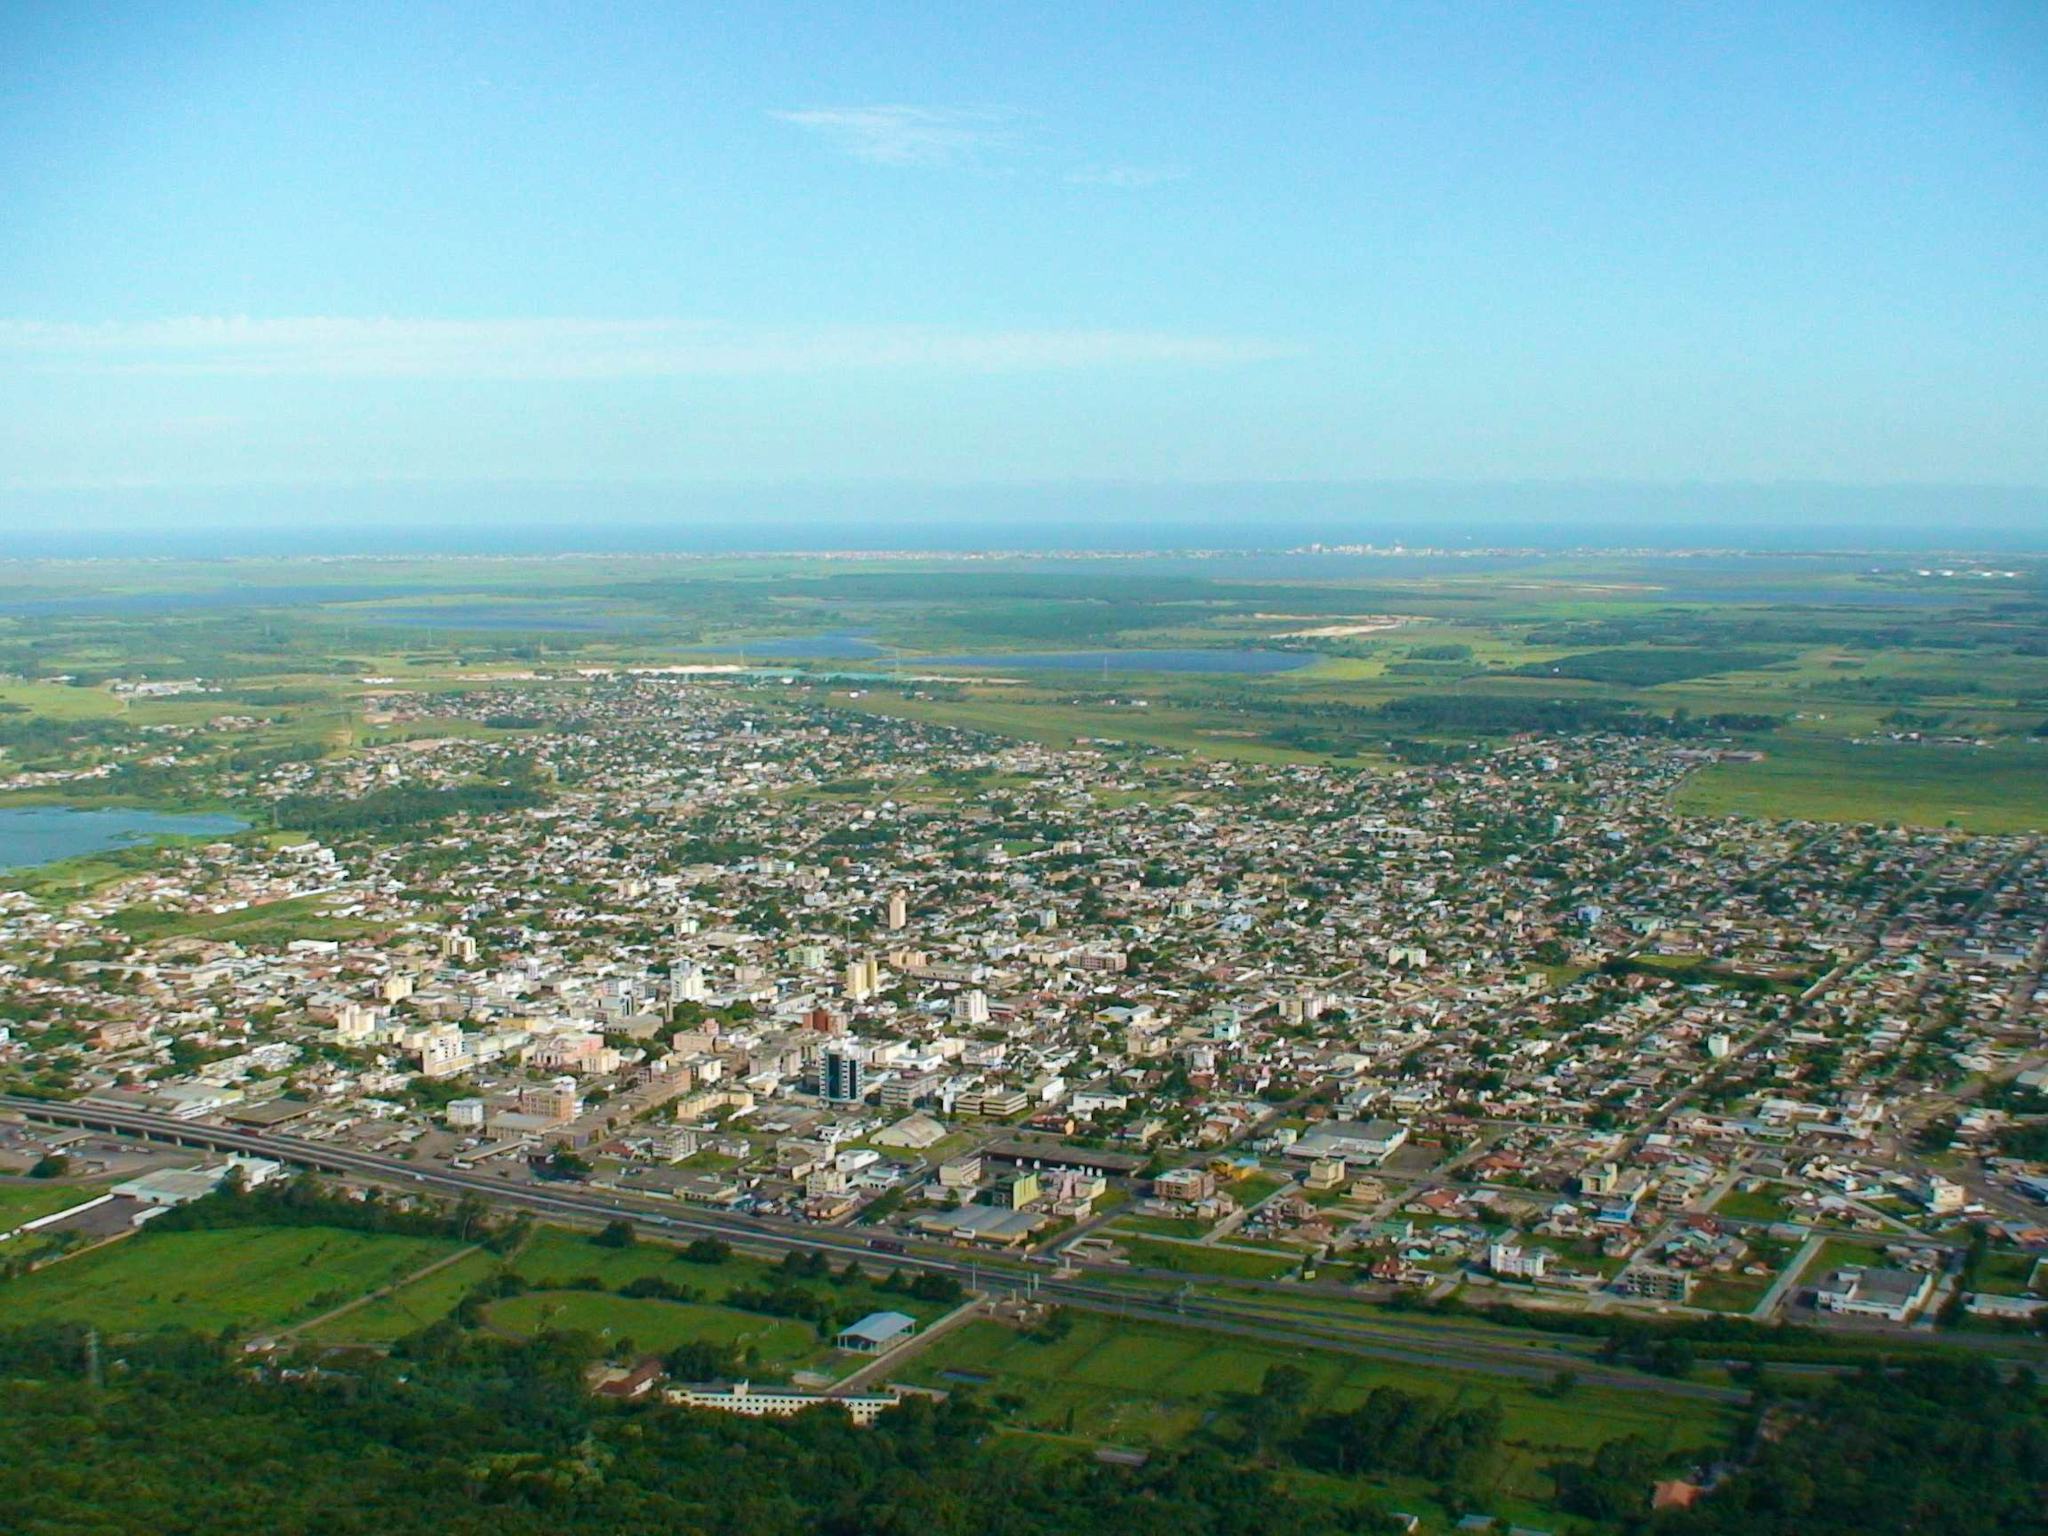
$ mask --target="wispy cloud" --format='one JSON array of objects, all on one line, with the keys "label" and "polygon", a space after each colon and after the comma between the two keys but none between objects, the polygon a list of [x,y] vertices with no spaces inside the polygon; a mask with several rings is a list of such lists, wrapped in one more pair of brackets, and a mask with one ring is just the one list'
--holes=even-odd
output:
[{"label": "wispy cloud", "polygon": [[888,370],[978,373],[1096,369],[1149,365],[1222,366],[1282,356],[1293,349],[1262,339],[1138,330],[1084,329],[967,331],[937,327],[891,326],[758,329],[674,319],[611,320],[560,318],[482,320],[322,317],[188,317],[100,324],[0,320],[0,371],[361,378],[452,378],[556,380],[817,373]]},{"label": "wispy cloud", "polygon": [[1065,178],[1069,183],[1125,189],[1143,189],[1186,180],[1191,173],[1185,166],[1152,166],[1121,164],[1082,167],[1071,172]]},{"label": "wispy cloud", "polygon": [[818,135],[838,151],[856,159],[879,165],[943,167],[965,164],[1014,139],[1015,114],[999,110],[928,107],[896,104],[778,110],[770,116]]}]

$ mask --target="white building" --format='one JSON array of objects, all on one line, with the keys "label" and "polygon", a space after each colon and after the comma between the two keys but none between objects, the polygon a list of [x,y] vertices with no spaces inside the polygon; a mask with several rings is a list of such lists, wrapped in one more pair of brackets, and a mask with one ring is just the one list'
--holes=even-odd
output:
[{"label": "white building", "polygon": [[1815,1301],[1820,1308],[1840,1314],[1880,1318],[1895,1322],[1905,1322],[1926,1303],[1933,1290],[1933,1275],[1898,1269],[1869,1269],[1850,1265],[1832,1272],[1816,1284]]},{"label": "white building", "polygon": [[465,1098],[451,1101],[446,1107],[447,1121],[451,1127],[476,1128],[484,1126],[486,1117],[486,1104],[482,1098]]},{"label": "white building", "polygon": [[1288,1151],[1288,1157],[1306,1161],[1339,1158],[1348,1163],[1377,1166],[1407,1141],[1408,1128],[1394,1121],[1377,1119],[1367,1122],[1331,1121],[1310,1129]]},{"label": "white building", "polygon": [[894,1395],[855,1395],[837,1396],[791,1387],[757,1387],[746,1380],[727,1384],[686,1384],[668,1389],[664,1395],[669,1402],[693,1408],[732,1413],[750,1417],[789,1417],[813,1408],[834,1405],[844,1409],[858,1426],[871,1426],[881,1413],[898,1404]]},{"label": "white building", "polygon": [[1551,1256],[1547,1250],[1540,1248],[1525,1248],[1511,1241],[1497,1241],[1490,1245],[1488,1255],[1488,1267],[1493,1274],[1502,1278],[1535,1281],[1545,1277]]}]

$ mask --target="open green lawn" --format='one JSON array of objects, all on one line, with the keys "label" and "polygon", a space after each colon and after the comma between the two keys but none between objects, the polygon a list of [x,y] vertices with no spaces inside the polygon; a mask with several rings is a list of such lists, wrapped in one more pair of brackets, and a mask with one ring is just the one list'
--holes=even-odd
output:
[{"label": "open green lawn", "polygon": [[446,1317],[469,1290],[491,1275],[503,1261],[497,1254],[479,1250],[393,1291],[344,1313],[310,1330],[307,1336],[324,1344],[386,1344]]},{"label": "open green lawn", "polygon": [[352,937],[367,931],[370,926],[354,920],[328,917],[324,897],[302,896],[222,913],[169,911],[139,907],[129,908],[113,915],[109,923],[140,942],[186,936],[248,944],[279,946],[301,938],[327,939]]},{"label": "open green lawn", "polygon": [[[907,698],[892,692],[869,692],[858,698],[836,693],[828,699],[832,704],[890,718],[914,719],[1054,745],[1070,745],[1080,738],[1117,741],[1220,758],[1275,764],[1306,764],[1333,760],[1326,754],[1295,749],[1267,739],[1269,727],[1257,720],[1237,720],[1196,709],[1152,703],[1145,707],[1070,704],[1023,689],[980,688],[961,698]],[[1341,761],[1370,762],[1376,758],[1337,758]],[[1136,692],[1162,692],[1150,685]]]},{"label": "open green lawn", "polygon": [[1125,1232],[1188,1239],[1201,1237],[1209,1230],[1210,1224],[1200,1220],[1133,1213],[1119,1217],[1106,1233],[1112,1237]]},{"label": "open green lawn", "polygon": [[1610,1257],[1602,1253],[1599,1239],[1568,1237],[1536,1233],[1523,1234],[1518,1241],[1527,1246],[1542,1247],[1558,1255],[1568,1268],[1598,1273],[1610,1277],[1620,1273],[1627,1265],[1627,1259]]},{"label": "open green lawn", "polygon": [[1242,1207],[1249,1209],[1256,1206],[1291,1182],[1283,1176],[1259,1171],[1227,1185],[1227,1191]]},{"label": "open green lawn", "polygon": [[0,1284],[0,1316],[22,1321],[90,1321],[110,1332],[139,1332],[165,1327],[245,1333],[299,1322],[414,1272],[456,1247],[452,1241],[306,1227],[143,1233]]},{"label": "open green lawn", "polygon": [[771,1317],[716,1305],[626,1298],[600,1292],[534,1291],[494,1303],[485,1312],[486,1325],[492,1330],[523,1337],[545,1330],[591,1332],[614,1344],[629,1339],[637,1351],[663,1353],[691,1340],[734,1346],[749,1354],[763,1373],[781,1376],[830,1354],[830,1346],[807,1321]]},{"label": "open green lawn", "polygon": [[1772,1282],[1772,1276],[1756,1277],[1741,1275],[1716,1275],[1698,1281],[1692,1290],[1688,1304],[1709,1310],[1731,1313],[1749,1313],[1762,1299]]},{"label": "open green lawn", "polygon": [[1880,1245],[1830,1237],[1802,1270],[1802,1279],[1809,1283],[1818,1281],[1833,1271],[1845,1267],[1880,1268],[1891,1267]]},{"label": "open green lawn", "polygon": [[715,1299],[738,1287],[765,1284],[772,1266],[738,1255],[721,1264],[703,1265],[678,1260],[676,1248],[646,1241],[624,1249],[600,1247],[587,1233],[545,1226],[537,1228],[511,1266],[532,1284],[559,1286],[593,1275],[608,1289],[615,1289],[637,1278],[654,1276],[690,1286]]},{"label": "open green lawn", "polygon": [[1772,1184],[1754,1190],[1731,1189],[1713,1207],[1715,1214],[1739,1220],[1774,1222],[1787,1219],[1787,1212],[1782,1202],[1788,1186]]},{"label": "open green lawn", "polygon": [[0,705],[14,705],[46,718],[71,720],[112,717],[124,713],[125,701],[106,689],[59,683],[22,682],[0,685]]},{"label": "open green lawn", "polygon": [[[679,1259],[677,1248],[646,1240],[624,1249],[602,1248],[583,1232],[545,1226],[537,1229],[511,1266],[535,1286],[559,1286],[594,1276],[606,1290],[615,1290],[637,1278],[654,1276],[695,1289],[708,1301],[715,1301],[737,1288],[771,1287],[782,1279],[775,1264],[737,1254],[721,1264],[698,1264]],[[805,1279],[801,1285],[877,1310],[899,1310],[914,1316],[923,1324],[945,1314],[948,1305],[878,1291],[874,1282],[882,1277],[886,1261],[878,1257],[865,1284],[843,1286],[829,1281]]]},{"label": "open green lawn", "polygon": [[[2030,1282],[2040,1258],[2039,1254],[2016,1251],[1994,1251],[1986,1254],[1977,1274],[1975,1289],[1991,1294],[2018,1295],[2037,1294],[2030,1287]],[[2043,1290],[2048,1290],[2048,1280],[2044,1280]]]},{"label": "open green lawn", "polygon": [[1175,1446],[1187,1440],[1236,1392],[1255,1391],[1268,1368],[1285,1362],[1311,1373],[1309,1411],[1349,1408],[1381,1384],[1439,1396],[1497,1397],[1503,1405],[1509,1451],[1489,1493],[1534,1515],[1551,1490],[1543,1466],[1561,1456],[1584,1456],[1608,1440],[1636,1433],[1666,1448],[1723,1444],[1733,1417],[1710,1404],[1581,1386],[1562,1400],[1540,1396],[1532,1384],[1374,1362],[1332,1353],[1272,1346],[1177,1327],[1070,1312],[1071,1331],[1056,1343],[1043,1343],[994,1322],[974,1322],[949,1333],[901,1368],[902,1378],[944,1388],[1013,1393],[1025,1400],[1015,1423],[1030,1430],[1127,1445]]},{"label": "open green lawn", "polygon": [[1761,762],[1715,764],[1693,775],[1676,795],[1679,810],[1705,814],[1873,822],[1935,827],[1952,825],[1971,832],[1996,833],[2048,830],[2048,745],[2008,742],[1982,749],[1929,745],[1857,744],[1789,733],[1767,740]]},{"label": "open green lawn", "polygon": [[23,1223],[56,1213],[97,1197],[105,1191],[101,1185],[24,1179],[0,1178],[0,1239]]},{"label": "open green lawn", "polygon": [[1222,1247],[1151,1239],[1117,1232],[1112,1234],[1136,1267],[1269,1280],[1293,1272],[1300,1260]]}]

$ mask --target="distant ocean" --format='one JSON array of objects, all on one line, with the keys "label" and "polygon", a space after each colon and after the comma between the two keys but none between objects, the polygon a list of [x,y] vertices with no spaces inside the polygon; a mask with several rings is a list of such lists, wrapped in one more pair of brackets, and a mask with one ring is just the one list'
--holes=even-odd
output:
[{"label": "distant ocean", "polygon": [[1277,550],[1315,544],[1446,549],[1731,548],[1786,553],[1838,550],[2048,553],[2048,488],[1961,486],[1518,484],[1107,484],[943,486],[864,483],[841,486],[420,485],[132,491],[0,491],[0,558],[187,557],[385,554],[727,553],[826,550],[1026,551]]}]

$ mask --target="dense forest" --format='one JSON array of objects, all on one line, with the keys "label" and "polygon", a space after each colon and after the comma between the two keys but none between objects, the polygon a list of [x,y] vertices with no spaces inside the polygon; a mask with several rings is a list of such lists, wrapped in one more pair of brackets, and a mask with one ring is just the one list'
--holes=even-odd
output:
[{"label": "dense forest", "polygon": [[[1917,1532],[1956,1536],[2010,1536],[2048,1531],[2048,1405],[2033,1374],[2023,1369],[2007,1382],[1987,1360],[1963,1362],[1931,1361],[1885,1372],[1873,1367],[1837,1381],[1817,1400],[1772,1403],[1767,1392],[1751,1438],[1751,1462],[1695,1508],[1666,1522],[1675,1536],[1881,1536]],[[1598,1463],[1590,1472],[1560,1478],[1564,1505],[1598,1516],[1630,1508],[1630,1488],[1640,1489],[1640,1477],[1626,1473],[1618,1483],[1601,1477]],[[1601,1453],[1610,1464],[1627,1460],[1627,1442],[1616,1442]]]},{"label": "dense forest", "polygon": [[390,1536],[577,1536],[581,1533],[700,1532],[731,1536],[1081,1532],[1108,1528],[1135,1536],[1252,1536],[1275,1528],[1312,1535],[1375,1529],[1370,1500],[1303,1499],[1251,1462],[1198,1454],[1137,1469],[1103,1467],[1084,1457],[1040,1457],[1015,1440],[991,1438],[989,1414],[972,1401],[912,1401],[865,1431],[830,1409],[780,1421],[754,1421],[657,1405],[619,1409],[590,1398],[580,1380],[589,1341],[557,1334],[520,1346],[482,1340],[433,1361],[369,1358],[312,1370],[242,1367],[215,1342],[181,1335],[132,1346],[108,1361],[103,1388],[79,1379],[86,1343],[75,1330],[0,1333],[0,1405],[0,1501],[9,1531],[45,1536],[148,1530],[167,1536],[274,1536],[279,1530]]},{"label": "dense forest", "polygon": [[460,815],[489,815],[542,805],[546,798],[522,770],[505,783],[481,783],[442,789],[396,785],[350,799],[311,795],[288,796],[276,802],[277,823],[311,835],[325,837],[360,835],[388,837],[417,832]]},{"label": "dense forest", "polygon": [[1524,676],[1572,678],[1631,687],[1649,687],[1734,671],[1747,671],[1791,660],[1789,653],[1727,648],[1700,648],[1669,646],[1604,650],[1580,653],[1525,665],[1515,670]]},{"label": "dense forest", "polygon": [[[600,1347],[590,1336],[550,1333],[524,1344],[436,1329],[378,1354],[253,1360],[224,1340],[173,1332],[114,1344],[69,1324],[0,1331],[0,1500],[8,1531],[44,1536],[131,1531],[220,1536],[303,1530],[383,1536],[684,1531],[737,1535],[1018,1536],[1109,1530],[1140,1536],[1225,1536],[1389,1530],[1384,1498],[1355,1476],[1388,1473],[1426,1479],[1452,1501],[1494,1447],[1499,1409],[1382,1389],[1348,1412],[1307,1412],[1304,1372],[1276,1366],[1257,1392],[1238,1394],[1188,1448],[1137,1467],[1103,1465],[1075,1449],[997,1432],[1002,1399],[912,1400],[865,1431],[828,1408],[792,1420],[754,1421],[661,1405],[619,1405],[591,1397],[582,1373]],[[2003,1379],[1988,1362],[1942,1362],[1848,1375],[1810,1395],[1781,1398],[1763,1381],[1743,1438],[1713,1490],[1689,1510],[1651,1510],[1651,1483],[1674,1472],[1654,1448],[1630,1438],[1555,1468],[1561,1529],[1652,1536],[1980,1536],[2044,1531],[2048,1412],[2030,1373]]]}]

